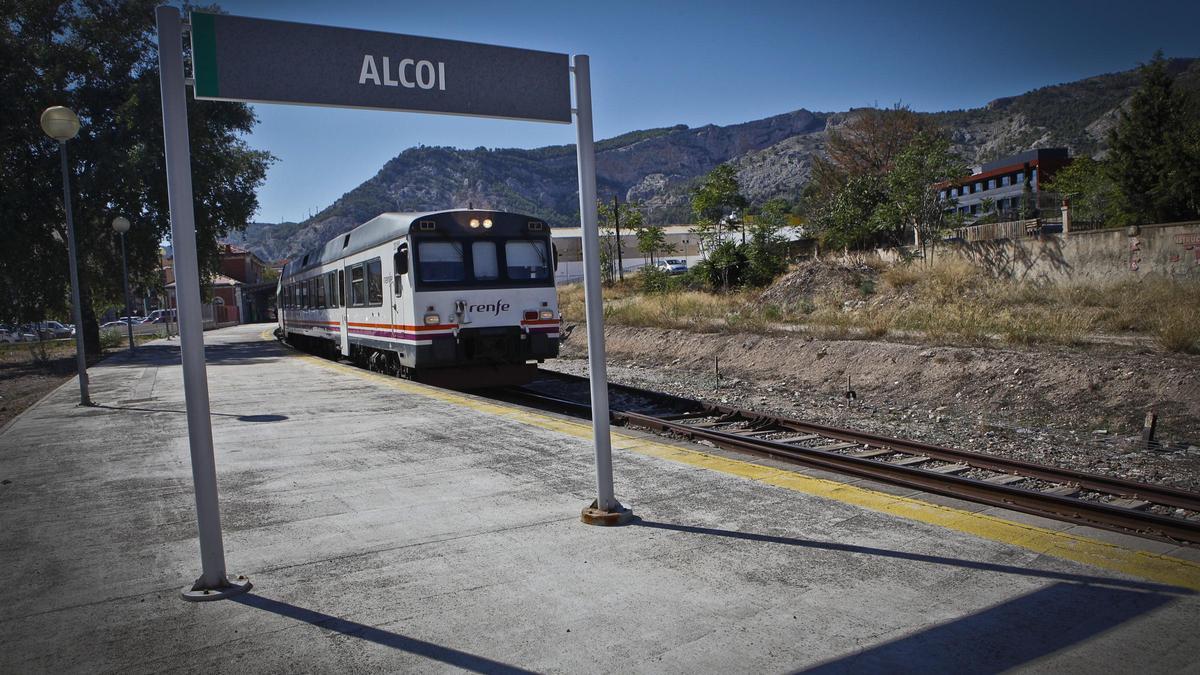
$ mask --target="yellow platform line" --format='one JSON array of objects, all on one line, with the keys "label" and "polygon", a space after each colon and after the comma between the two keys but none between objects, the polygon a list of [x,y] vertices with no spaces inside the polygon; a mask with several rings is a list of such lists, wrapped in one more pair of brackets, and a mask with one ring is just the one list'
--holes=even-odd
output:
[{"label": "yellow platform line", "polygon": [[[995,516],[972,512],[802,474],[680,447],[614,431],[612,437],[612,448],[744,478],[783,488],[965,533],[1047,555],[1200,592],[1200,564],[1166,555],[1128,549],[1122,546],[1077,535],[1011,521]],[[374,381],[401,391],[458,405],[579,438],[591,439],[591,425],[562,419],[527,410],[489,402],[462,394],[384,375],[297,352],[299,357],[324,368]]]}]

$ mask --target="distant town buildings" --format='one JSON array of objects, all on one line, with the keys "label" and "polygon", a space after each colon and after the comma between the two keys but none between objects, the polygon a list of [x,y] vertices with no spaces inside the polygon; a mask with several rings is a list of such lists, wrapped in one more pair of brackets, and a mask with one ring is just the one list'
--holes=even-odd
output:
[{"label": "distant town buildings", "polygon": [[[277,275],[269,265],[252,252],[234,244],[220,243],[219,273],[211,279],[211,301],[204,306],[202,313],[206,321],[221,325],[268,321],[272,319]],[[171,259],[164,255],[163,263],[169,307],[176,308],[175,284]]]},{"label": "distant town buildings", "polygon": [[[957,212],[969,220],[975,220],[990,212],[995,212],[1001,220],[1015,220],[1022,217],[1022,204],[1025,199],[1035,206],[1043,185],[1051,179],[1055,172],[1071,162],[1067,148],[1041,148],[998,159],[983,165],[970,175],[935,185],[941,198],[947,200],[953,198],[957,200]],[[989,202],[992,209],[985,208]]]}]

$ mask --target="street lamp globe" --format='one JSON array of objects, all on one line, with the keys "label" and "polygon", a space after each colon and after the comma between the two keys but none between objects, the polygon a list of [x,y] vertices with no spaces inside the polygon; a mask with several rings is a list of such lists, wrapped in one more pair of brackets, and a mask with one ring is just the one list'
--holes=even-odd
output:
[{"label": "street lamp globe", "polygon": [[112,224],[113,230],[119,234],[123,234],[130,230],[131,225],[129,220],[121,215],[113,219]]},{"label": "street lamp globe", "polygon": [[75,137],[80,129],[80,122],[78,117],[71,109],[61,106],[54,106],[46,109],[41,115],[40,122],[43,131],[52,138],[60,142],[64,142]]}]

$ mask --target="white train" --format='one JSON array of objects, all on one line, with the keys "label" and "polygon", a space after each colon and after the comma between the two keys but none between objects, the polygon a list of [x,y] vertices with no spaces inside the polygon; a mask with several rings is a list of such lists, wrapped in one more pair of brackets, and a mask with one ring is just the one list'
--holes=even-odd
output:
[{"label": "white train", "polygon": [[558,354],[561,321],[554,282],[557,254],[551,242],[549,226],[541,219],[514,213],[461,209],[427,213],[384,213],[285,266],[276,292],[280,335],[290,343],[313,352],[350,357],[362,366],[418,380],[461,386],[491,386],[528,380],[539,363]]}]

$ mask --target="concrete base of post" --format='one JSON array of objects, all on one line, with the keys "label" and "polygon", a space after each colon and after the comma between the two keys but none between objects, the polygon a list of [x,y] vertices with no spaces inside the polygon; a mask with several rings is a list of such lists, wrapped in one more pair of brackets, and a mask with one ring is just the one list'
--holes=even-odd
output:
[{"label": "concrete base of post", "polygon": [[598,507],[598,502],[594,500],[589,506],[584,508],[581,514],[581,520],[584,524],[600,526],[618,526],[627,524],[633,520],[634,516],[633,512],[618,503],[613,510],[603,510]]},{"label": "concrete base of post", "polygon": [[207,588],[202,586],[199,579],[193,586],[182,591],[181,595],[184,600],[195,602],[219,600],[229,598],[248,591],[253,587],[250,581],[245,575],[239,575],[235,580],[226,580],[216,588]]}]

